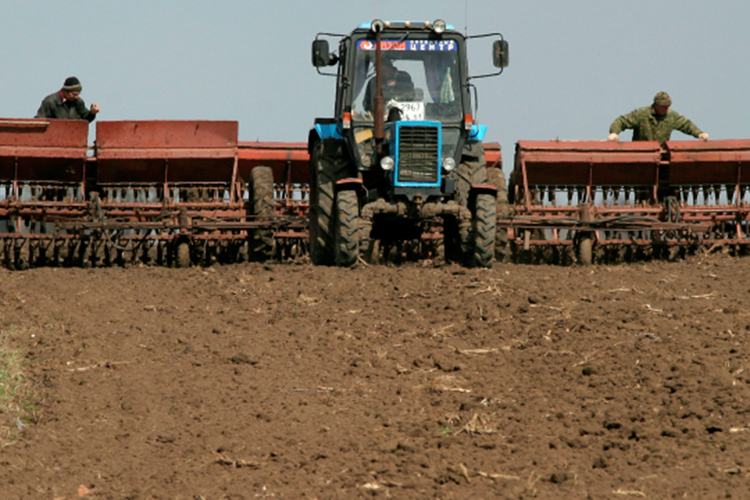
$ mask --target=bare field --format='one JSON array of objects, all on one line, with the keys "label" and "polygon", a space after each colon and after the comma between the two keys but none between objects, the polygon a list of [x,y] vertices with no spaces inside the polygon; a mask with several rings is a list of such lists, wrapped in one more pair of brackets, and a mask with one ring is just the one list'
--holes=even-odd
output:
[{"label": "bare field", "polygon": [[750,259],[716,254],[675,263],[657,262],[612,266],[576,267],[497,265],[490,270],[416,264],[338,269],[299,264],[247,264],[184,269],[143,267],[91,269],[44,268],[20,272],[0,271],[0,334],[7,349],[22,353],[24,376],[34,395],[25,394],[22,403],[30,405],[19,421],[7,409],[0,413],[3,445],[0,451],[0,499],[183,499],[330,498],[682,499],[749,498],[750,489],[750,313],[745,305],[750,289]]}]

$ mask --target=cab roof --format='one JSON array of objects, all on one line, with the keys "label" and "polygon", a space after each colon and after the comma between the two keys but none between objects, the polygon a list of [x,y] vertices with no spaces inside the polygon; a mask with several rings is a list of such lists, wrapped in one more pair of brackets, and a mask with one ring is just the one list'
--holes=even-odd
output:
[{"label": "cab roof", "polygon": [[[431,29],[433,22],[421,20],[422,21],[416,21],[396,20],[394,21],[383,21],[386,23],[386,27],[399,29],[411,28],[416,29],[420,28]],[[359,24],[358,29],[370,30],[371,28],[372,22]],[[446,30],[455,30],[454,26],[446,23]]]}]

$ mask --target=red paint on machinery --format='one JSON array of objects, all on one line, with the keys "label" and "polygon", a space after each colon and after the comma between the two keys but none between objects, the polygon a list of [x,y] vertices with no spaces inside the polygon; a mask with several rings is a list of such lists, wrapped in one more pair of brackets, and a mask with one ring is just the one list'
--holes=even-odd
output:
[{"label": "red paint on machinery", "polygon": [[750,221],[748,214],[750,175],[742,175],[750,160],[750,141],[746,140],[706,141],[669,141],[663,149],[657,142],[551,141],[521,141],[517,144],[515,162],[509,186],[510,205],[509,216],[500,218],[499,225],[519,252],[564,246],[576,247],[580,261],[592,261],[592,248],[605,252],[613,249],[622,253],[648,247],[648,252],[675,255],[682,251],[726,244],[750,245]]},{"label": "red paint on machinery", "polygon": [[[214,259],[222,253],[240,255],[231,248],[247,247],[267,258],[273,251],[280,257],[300,255],[307,252],[310,158],[306,142],[239,142],[237,121],[99,121],[93,149],[87,146],[89,129],[86,121],[31,119],[0,119],[0,258],[7,267],[22,267],[31,262],[72,263],[119,262],[126,255],[180,265]],[[547,248],[577,249],[581,261],[595,260],[596,249],[618,248],[682,249],[710,245],[750,245],[750,140],[715,141],[669,141],[664,149],[654,142],[556,141],[519,141],[505,199],[504,185],[498,185],[498,245],[507,243],[515,255]],[[502,169],[502,153],[498,143],[485,143],[483,152],[489,169]],[[487,186],[505,182],[496,174]]]}]

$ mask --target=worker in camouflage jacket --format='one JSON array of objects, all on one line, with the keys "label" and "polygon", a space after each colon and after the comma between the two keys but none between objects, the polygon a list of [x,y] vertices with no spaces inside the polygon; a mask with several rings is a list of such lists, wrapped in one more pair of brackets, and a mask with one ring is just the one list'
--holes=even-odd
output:
[{"label": "worker in camouflage jacket", "polygon": [[670,138],[673,129],[698,138],[704,141],[708,141],[709,135],[705,133],[688,119],[674,111],[669,109],[672,103],[671,99],[666,92],[658,92],[655,97],[652,105],[634,110],[630,113],[617,118],[610,127],[609,141],[618,142],[620,131],[628,129],[633,129],[633,141],[658,141],[663,147]]}]

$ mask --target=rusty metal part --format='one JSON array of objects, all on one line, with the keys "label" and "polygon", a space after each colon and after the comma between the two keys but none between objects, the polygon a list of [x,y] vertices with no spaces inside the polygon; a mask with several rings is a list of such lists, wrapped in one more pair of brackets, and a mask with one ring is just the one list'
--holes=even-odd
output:
[{"label": "rusty metal part", "polygon": [[748,190],[750,175],[742,176],[750,161],[750,140],[708,141],[669,141],[663,150],[657,142],[522,141],[517,144],[514,170],[509,189],[513,204],[511,216],[499,218],[499,226],[508,228],[517,248],[525,249],[558,246],[587,245],[590,240],[598,247],[614,246],[667,247],[679,246],[694,247],[717,244],[750,245],[750,219],[748,215]]},{"label": "rusty metal part", "polygon": [[0,119],[0,243],[3,264],[10,268],[26,268],[35,260],[45,259],[51,260],[47,250],[60,247],[58,242],[72,239],[72,235],[62,233],[54,227],[56,222],[64,219],[82,217],[86,212],[86,185],[87,169],[90,165],[87,156],[88,123],[84,121],[50,120],[41,119],[19,120]]},{"label": "rusty metal part", "polygon": [[494,142],[490,143],[483,143],[484,152],[487,168],[502,168],[502,156],[501,147],[499,143]]},{"label": "rusty metal part", "polygon": [[[240,146],[237,140],[238,123],[222,121],[102,121],[97,123],[95,154],[90,156],[87,149],[88,123],[84,121],[54,120],[0,120],[0,245],[4,262],[9,267],[50,262],[76,264],[152,259],[157,253],[165,263],[175,258],[183,263],[186,256],[207,262],[223,252],[228,260],[237,260],[253,231],[273,229],[282,253],[301,247],[306,231],[308,155],[304,144],[260,143]],[[276,183],[277,217],[258,218],[252,213],[250,169],[267,161],[274,170]],[[97,253],[118,256],[106,259]]]},{"label": "rusty metal part", "polygon": [[[298,255],[305,252],[309,206],[309,155],[306,143],[238,142],[236,121],[122,121],[97,123],[95,149],[87,148],[88,125],[84,121],[0,119],[0,258],[8,267],[24,267],[39,262],[119,262],[134,259],[168,262],[185,258],[184,244],[189,244],[189,256],[196,262],[209,262],[226,253],[228,260],[238,259],[254,231],[273,230],[278,255]],[[594,252],[608,248],[700,247],[719,244],[750,247],[750,173],[750,140],[670,141],[662,149],[657,142],[521,141],[517,144],[514,169],[509,182],[510,208],[497,217],[516,249],[571,248],[581,252],[590,243]],[[380,201],[363,205],[361,213],[365,226],[378,214],[405,217],[416,210],[424,220],[449,216],[461,221],[470,220],[470,212],[454,203],[424,201],[411,206]],[[273,171],[275,215],[259,217],[252,213],[252,169],[267,166]],[[484,150],[488,167],[501,167],[502,154],[498,143],[485,143]],[[443,236],[437,225],[424,233],[423,238],[438,239]],[[473,188],[492,190],[490,184]]]}]

